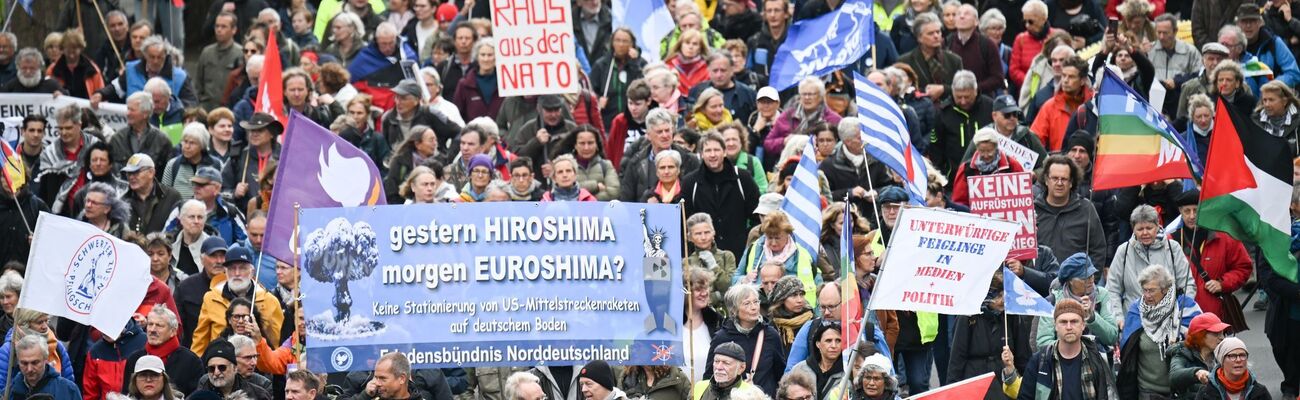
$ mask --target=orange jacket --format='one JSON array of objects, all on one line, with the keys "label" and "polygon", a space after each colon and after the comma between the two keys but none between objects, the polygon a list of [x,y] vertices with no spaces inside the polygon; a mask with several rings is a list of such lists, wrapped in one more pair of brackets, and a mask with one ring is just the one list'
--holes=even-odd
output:
[{"label": "orange jacket", "polygon": [[[1066,128],[1070,118],[1077,109],[1078,104],[1072,107],[1068,105],[1063,92],[1058,89],[1055,95],[1043,105],[1029,129],[1037,135],[1046,148],[1048,152],[1059,152],[1067,135]],[[1093,92],[1091,88],[1084,86],[1083,102],[1087,102],[1092,98]]]}]

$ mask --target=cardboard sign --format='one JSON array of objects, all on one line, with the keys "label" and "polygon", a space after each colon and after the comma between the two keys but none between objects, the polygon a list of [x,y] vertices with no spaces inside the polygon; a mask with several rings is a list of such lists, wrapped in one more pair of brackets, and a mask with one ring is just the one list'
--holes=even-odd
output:
[{"label": "cardboard sign", "polygon": [[531,95],[572,93],[579,91],[578,70],[576,51],[577,41],[573,31],[573,12],[570,0],[493,0],[491,12],[494,38],[496,45],[496,63],[498,88],[500,97]]}]

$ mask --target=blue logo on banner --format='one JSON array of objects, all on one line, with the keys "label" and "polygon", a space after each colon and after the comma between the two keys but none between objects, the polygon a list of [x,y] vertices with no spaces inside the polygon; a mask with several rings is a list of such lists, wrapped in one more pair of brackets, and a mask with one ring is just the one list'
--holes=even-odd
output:
[{"label": "blue logo on banner", "polygon": [[352,365],[353,357],[351,350],[346,347],[336,347],[331,354],[331,365],[334,367],[336,371],[345,371]]},{"label": "blue logo on banner", "polygon": [[116,269],[117,253],[115,246],[112,240],[102,235],[96,235],[87,240],[81,246],[74,254],[64,278],[65,301],[69,310],[84,315],[89,314],[99,294],[110,282]]}]

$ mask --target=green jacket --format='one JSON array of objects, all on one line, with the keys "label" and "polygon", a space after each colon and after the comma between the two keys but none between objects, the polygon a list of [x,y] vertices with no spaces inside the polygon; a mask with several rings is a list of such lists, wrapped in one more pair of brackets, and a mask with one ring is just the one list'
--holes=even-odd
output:
[{"label": "green jacket", "polygon": [[717,265],[712,270],[715,277],[710,303],[714,307],[721,310],[726,310],[722,300],[722,294],[726,293],[732,285],[732,276],[737,266],[736,256],[729,251],[716,249],[716,245],[713,250],[696,251],[691,253],[686,261],[697,267],[710,268],[700,257],[700,253],[705,252],[711,253]]},{"label": "green jacket", "polygon": [[[1116,345],[1119,333],[1116,322],[1116,316],[1110,314],[1110,304],[1112,300],[1108,291],[1103,288],[1099,287],[1096,291],[1098,297],[1093,303],[1094,314],[1087,323],[1087,333],[1094,335],[1098,345],[1109,347]],[[1038,329],[1036,337],[1036,345],[1040,348],[1056,340],[1056,335],[1052,318],[1039,317]],[[1056,300],[1063,297],[1063,289],[1054,282],[1051,291],[1051,296],[1048,300],[1054,304]]]},{"label": "green jacket", "polygon": [[[607,201],[617,199],[620,192],[620,182],[618,174],[611,162],[598,155],[589,160],[587,168],[580,166],[576,169],[577,180],[578,186],[595,195],[598,201]],[[604,190],[599,190],[598,185],[604,183]]]},{"label": "green jacket", "polygon": [[[319,41],[324,42],[327,27],[329,27],[331,21],[337,14],[343,10],[343,6],[344,0],[321,0],[316,17],[314,33]],[[384,0],[368,0],[376,16],[386,10],[386,6]],[[398,27],[399,30],[404,27]]]},{"label": "green jacket", "polygon": [[1186,348],[1184,344],[1180,344],[1168,350],[1169,370],[1170,387],[1173,395],[1177,398],[1191,399],[1195,397],[1204,386],[1196,377],[1196,371],[1204,370],[1214,373],[1214,368],[1206,364],[1196,350]]},{"label": "green jacket", "polygon": [[751,154],[742,151],[738,155],[735,161],[735,165],[739,168],[750,173],[760,193],[767,193],[768,187],[767,173],[764,171],[761,160]]},{"label": "green jacket", "polygon": [[[784,262],[786,275],[796,276],[803,284],[805,291],[805,297],[809,308],[815,308],[817,304],[817,285],[820,281],[820,277],[815,275],[813,263],[814,259],[813,253],[795,243],[790,243],[797,247],[795,253]],[[734,284],[745,278],[750,268],[761,268],[763,262],[760,258],[766,241],[766,236],[762,236],[748,247],[742,257],[745,263],[738,266],[730,281]]]}]

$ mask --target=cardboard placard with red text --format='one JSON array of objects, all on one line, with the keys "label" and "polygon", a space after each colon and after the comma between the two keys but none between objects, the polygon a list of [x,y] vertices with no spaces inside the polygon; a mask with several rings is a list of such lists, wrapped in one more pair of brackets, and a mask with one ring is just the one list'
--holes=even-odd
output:
[{"label": "cardboard placard with red text", "polygon": [[492,0],[491,15],[496,52],[495,59],[499,97],[513,96],[574,93],[579,90],[576,42],[573,29],[573,14],[571,0]]},{"label": "cardboard placard with red text", "polygon": [[971,213],[992,218],[1002,219],[1021,224],[1021,228],[1015,236],[1011,250],[1008,255],[1008,259],[1033,260],[1037,257],[1036,221],[1032,190],[1032,174],[1028,172],[1020,172],[967,177],[970,201]]}]

